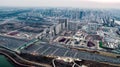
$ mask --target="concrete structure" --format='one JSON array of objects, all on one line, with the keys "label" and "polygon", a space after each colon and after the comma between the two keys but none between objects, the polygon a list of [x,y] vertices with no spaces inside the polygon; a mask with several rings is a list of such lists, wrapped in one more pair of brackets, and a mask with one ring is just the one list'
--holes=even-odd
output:
[{"label": "concrete structure", "polygon": [[78,23],[77,23],[74,21],[70,21],[69,23],[68,21],[68,26],[69,30],[74,31],[78,30]]},{"label": "concrete structure", "polygon": [[68,29],[68,23],[67,19],[59,19],[59,23],[61,23],[61,28],[62,30],[67,29]]},{"label": "concrete structure", "polygon": [[59,23],[60,24],[56,24],[54,29],[55,31],[56,36],[58,34],[59,34],[62,29],[61,28],[61,24]]},{"label": "concrete structure", "polygon": [[119,39],[115,39],[110,37],[105,37],[104,40],[106,42],[108,42],[102,46],[110,48],[114,49],[118,47],[119,43]]},{"label": "concrete structure", "polygon": [[96,23],[88,23],[88,32],[92,32],[97,31],[98,27],[98,24]]}]

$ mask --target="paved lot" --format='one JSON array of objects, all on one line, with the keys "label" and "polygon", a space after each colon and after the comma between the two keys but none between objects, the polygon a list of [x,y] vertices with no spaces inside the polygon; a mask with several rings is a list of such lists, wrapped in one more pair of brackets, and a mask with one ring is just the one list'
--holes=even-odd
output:
[{"label": "paved lot", "polygon": [[69,57],[77,58],[86,60],[90,60],[104,62],[108,62],[118,64],[120,64],[120,59],[108,57],[100,55],[87,52],[78,51],[74,50],[70,50],[69,48],[65,48],[57,46],[44,44],[40,44],[36,45],[33,45],[27,48],[28,49],[21,50],[24,52],[31,52],[29,53],[34,52],[35,52],[41,55],[52,55],[56,56]]},{"label": "paved lot", "polygon": [[28,42],[28,40],[25,40],[13,38],[10,37],[0,36],[0,45],[3,46],[4,46],[13,50],[14,50],[20,46]]}]

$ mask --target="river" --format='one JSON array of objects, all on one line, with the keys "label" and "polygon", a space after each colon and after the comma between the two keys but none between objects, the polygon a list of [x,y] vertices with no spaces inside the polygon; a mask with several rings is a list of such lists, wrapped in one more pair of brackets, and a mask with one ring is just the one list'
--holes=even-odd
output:
[{"label": "river", "polygon": [[5,56],[1,55],[0,56],[0,67],[14,67],[13,64],[11,64]]}]

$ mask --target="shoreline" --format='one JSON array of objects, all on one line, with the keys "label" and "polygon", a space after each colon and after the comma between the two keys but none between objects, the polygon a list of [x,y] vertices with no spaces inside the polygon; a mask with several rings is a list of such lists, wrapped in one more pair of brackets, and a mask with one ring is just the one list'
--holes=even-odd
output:
[{"label": "shoreline", "polygon": [[[0,55],[4,56],[9,63],[14,67],[19,67],[22,65],[17,64],[13,61],[7,56],[1,53],[0,54]],[[25,66],[21,66],[23,67],[25,67]]]}]

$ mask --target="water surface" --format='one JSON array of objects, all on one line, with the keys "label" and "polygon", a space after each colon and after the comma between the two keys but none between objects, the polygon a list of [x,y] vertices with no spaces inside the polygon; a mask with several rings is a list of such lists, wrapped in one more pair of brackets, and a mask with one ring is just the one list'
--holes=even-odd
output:
[{"label": "water surface", "polygon": [[0,56],[0,67],[14,67],[8,60],[5,56],[1,55]]}]

